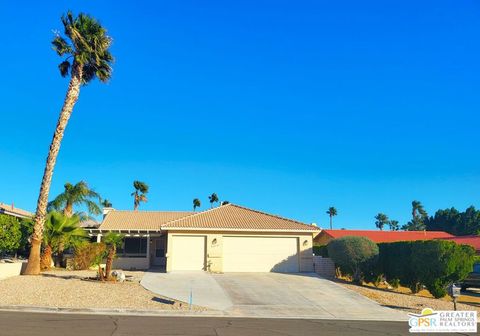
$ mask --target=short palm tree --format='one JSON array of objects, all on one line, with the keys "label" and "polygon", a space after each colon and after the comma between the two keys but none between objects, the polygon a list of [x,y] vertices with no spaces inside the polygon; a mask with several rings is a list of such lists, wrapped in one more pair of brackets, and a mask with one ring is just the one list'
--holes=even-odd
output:
[{"label": "short palm tree", "polygon": [[337,210],[336,208],[332,206],[333,207],[329,207],[329,209],[325,212],[329,215],[330,221],[330,229],[334,228],[333,227],[333,217],[337,215]]},{"label": "short palm tree", "polygon": [[107,199],[104,199],[101,203],[102,206],[108,208],[112,207],[112,203]]},{"label": "short palm tree", "polygon": [[99,204],[101,199],[99,194],[89,188],[86,182],[82,181],[73,185],[67,182],[64,186],[64,192],[60,194],[52,201],[48,204],[48,209],[57,211],[62,210],[67,217],[71,217],[73,214],[73,205],[86,205],[90,214],[97,215],[101,213],[101,210]]},{"label": "short palm tree", "polygon": [[44,251],[41,258],[42,269],[49,269],[52,261],[52,253],[58,253],[59,265],[63,258],[63,253],[65,249],[78,246],[81,243],[87,239],[87,233],[79,225],[81,218],[79,215],[75,214],[70,217],[61,212],[53,211],[48,213],[45,225],[45,230],[43,236]]},{"label": "short palm tree", "polygon": [[219,199],[216,193],[212,193],[212,195],[208,196],[210,204],[211,204],[211,208],[213,208],[213,204],[219,202]]},{"label": "short palm tree", "polygon": [[412,219],[416,219],[418,217],[425,218],[427,215],[427,213],[424,208],[420,201],[418,201],[414,200],[413,202],[412,200]]},{"label": "short palm tree", "polygon": [[134,197],[134,210],[137,210],[141,202],[147,202],[148,200],[146,194],[147,194],[149,190],[149,186],[145,183],[140,181],[134,181],[133,184],[135,191],[130,194]]},{"label": "short palm tree", "polygon": [[105,277],[108,281],[111,276],[111,271],[117,248],[121,246],[123,242],[124,236],[121,234],[111,232],[106,234],[104,240],[107,250],[105,273],[101,278]]},{"label": "short palm tree", "polygon": [[40,251],[47,211],[49,192],[54,169],[63,136],[70,117],[79,95],[80,87],[87,84],[96,78],[103,82],[107,82],[111,77],[113,58],[109,50],[112,40],[108,35],[104,27],[94,18],[85,14],[80,14],[76,17],[69,11],[62,19],[65,37],[57,33],[52,42],[53,47],[59,56],[66,57],[59,66],[60,74],[64,77],[70,76],[70,81],[54,134],[50,147],[41,184],[34,221],[34,228],[31,240],[31,245],[28,263],[24,274],[35,275],[40,273]]},{"label": "short palm tree", "polygon": [[388,224],[389,222],[388,216],[382,213],[380,213],[375,216],[376,221],[375,223],[376,227],[382,231],[384,226]]},{"label": "short palm tree", "polygon": [[201,207],[201,201],[197,198],[196,197],[193,201],[193,210],[195,213],[196,209],[196,208]]}]

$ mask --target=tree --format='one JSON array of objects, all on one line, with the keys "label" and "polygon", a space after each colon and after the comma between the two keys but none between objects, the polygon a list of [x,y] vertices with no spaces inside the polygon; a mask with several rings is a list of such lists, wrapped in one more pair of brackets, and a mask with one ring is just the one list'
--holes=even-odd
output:
[{"label": "tree", "polygon": [[73,205],[85,205],[87,208],[89,213],[96,215],[100,214],[101,210],[99,204],[101,199],[99,194],[89,188],[86,182],[81,181],[73,185],[67,182],[64,186],[64,192],[58,195],[54,200],[49,203],[48,208],[50,210],[62,211],[67,217],[71,217],[73,214]]},{"label": "tree", "polygon": [[366,237],[352,236],[346,236],[333,240],[327,245],[328,255],[340,268],[343,274],[350,275],[353,277],[354,282],[361,283],[365,274],[371,272],[377,260],[379,252],[378,245]]},{"label": "tree", "polygon": [[406,224],[402,226],[403,231],[404,230],[411,231],[420,231],[425,229],[425,226],[424,222],[427,217],[428,219],[428,215],[420,201],[413,200],[415,201],[412,201],[412,220],[410,221]]},{"label": "tree", "polygon": [[101,203],[101,204],[104,208],[108,208],[112,207],[112,203],[107,199],[104,199]]},{"label": "tree", "polygon": [[427,230],[432,231],[444,231],[458,236],[467,235],[478,235],[480,232],[480,210],[476,210],[472,205],[463,212],[459,211],[453,207],[449,209],[439,210],[433,216],[426,218],[424,222]]},{"label": "tree", "polygon": [[45,269],[49,269],[51,264],[53,253],[57,253],[59,261],[57,262],[57,266],[62,262],[64,250],[78,245],[85,241],[87,237],[87,233],[79,225],[81,218],[79,215],[75,214],[70,217],[61,212],[51,211],[47,216],[43,238],[44,250],[41,260],[42,268]]},{"label": "tree", "polygon": [[329,207],[329,209],[325,212],[329,215],[330,221],[330,229],[334,228],[333,227],[333,217],[337,215],[337,210],[336,208],[332,206],[333,207]]},{"label": "tree", "polygon": [[400,223],[396,220],[390,220],[388,223],[389,226],[391,231],[398,231],[400,229],[399,224]]},{"label": "tree", "polygon": [[106,265],[104,278],[105,277],[108,281],[109,280],[111,276],[111,272],[113,261],[116,255],[116,252],[117,248],[121,246],[123,242],[124,236],[121,234],[111,232],[105,235],[104,242],[107,249]]},{"label": "tree", "polygon": [[20,223],[15,217],[3,214],[0,214],[0,255],[1,255],[7,252],[15,252],[20,246],[22,235]]},{"label": "tree", "polygon": [[209,196],[208,196],[210,204],[211,204],[211,208],[213,208],[213,204],[219,202],[219,199],[216,193],[213,193]]},{"label": "tree", "polygon": [[57,33],[52,42],[53,47],[59,56],[68,56],[59,66],[60,73],[64,77],[70,75],[70,81],[50,147],[40,189],[34,221],[34,226],[28,263],[24,274],[35,275],[40,273],[40,251],[47,209],[50,186],[56,161],[64,133],[75,104],[78,99],[81,86],[87,84],[96,78],[103,82],[107,82],[111,76],[111,65],[113,58],[109,50],[112,40],[97,20],[85,14],[80,14],[76,17],[69,11],[62,19],[65,37]]},{"label": "tree", "polygon": [[193,201],[193,210],[195,213],[196,209],[196,208],[201,207],[201,201],[197,198],[196,197]]},{"label": "tree", "polygon": [[139,181],[134,181],[133,184],[135,191],[130,194],[134,197],[134,210],[137,210],[141,202],[147,202],[148,200],[146,195],[149,191],[149,187],[146,183]]},{"label": "tree", "polygon": [[382,213],[378,213],[375,217],[376,221],[375,222],[376,227],[381,230],[383,230],[383,227],[388,224],[389,224],[389,221],[388,216]]}]

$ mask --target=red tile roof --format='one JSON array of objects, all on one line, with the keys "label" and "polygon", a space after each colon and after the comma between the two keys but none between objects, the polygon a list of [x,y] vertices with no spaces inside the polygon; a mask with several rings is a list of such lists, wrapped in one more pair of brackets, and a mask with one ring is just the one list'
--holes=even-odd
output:
[{"label": "red tile roof", "polygon": [[442,238],[450,238],[455,237],[448,233],[441,231],[391,231],[369,230],[322,230],[321,235],[325,234],[329,236],[334,239],[346,236],[359,236],[366,237],[377,243],[384,242],[407,241],[422,240],[426,240]]},{"label": "red tile roof", "polygon": [[471,245],[476,251],[480,251],[480,236],[455,236],[457,237],[443,238],[439,238],[442,239],[457,242],[455,243],[460,244]]}]

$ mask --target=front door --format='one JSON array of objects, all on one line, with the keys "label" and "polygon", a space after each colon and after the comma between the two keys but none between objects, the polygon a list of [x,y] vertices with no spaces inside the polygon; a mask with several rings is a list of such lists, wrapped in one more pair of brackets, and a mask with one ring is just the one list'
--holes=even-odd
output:
[{"label": "front door", "polygon": [[166,264],[165,252],[165,248],[166,236],[161,236],[163,237],[156,237],[152,238],[152,253],[153,251],[151,258],[153,267],[154,266],[163,266],[163,268]]}]

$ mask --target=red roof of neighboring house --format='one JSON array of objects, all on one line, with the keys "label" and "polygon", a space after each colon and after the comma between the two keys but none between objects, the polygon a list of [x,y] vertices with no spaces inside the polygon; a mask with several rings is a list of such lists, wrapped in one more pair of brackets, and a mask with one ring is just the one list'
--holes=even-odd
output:
[{"label": "red roof of neighboring house", "polygon": [[480,251],[480,236],[455,236],[457,237],[445,238],[440,238],[442,239],[456,242],[457,244],[461,244],[470,245],[475,248],[476,251]]},{"label": "red roof of neighboring house", "polygon": [[366,237],[377,243],[384,242],[407,241],[436,239],[456,237],[446,232],[440,231],[391,231],[369,230],[322,230],[321,234],[326,234],[334,239],[346,236],[359,236]]}]

